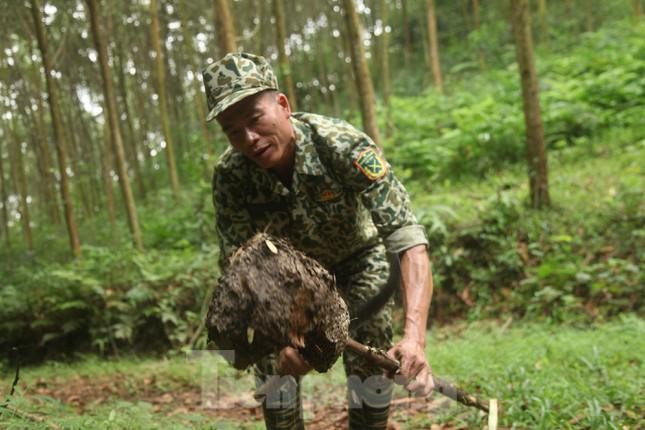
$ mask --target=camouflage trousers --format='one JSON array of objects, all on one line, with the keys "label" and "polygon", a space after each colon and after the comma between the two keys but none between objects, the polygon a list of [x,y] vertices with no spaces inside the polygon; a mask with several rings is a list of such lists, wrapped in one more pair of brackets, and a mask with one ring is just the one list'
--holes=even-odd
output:
[{"label": "camouflage trousers", "polygon": [[[349,423],[349,429],[385,429],[387,425],[389,406],[392,394],[392,381],[382,376],[383,370],[351,352],[346,351],[343,355],[344,370],[347,376],[347,392]],[[368,299],[376,294],[387,282],[389,267],[384,246],[378,245],[359,252],[333,268],[339,290],[347,304],[352,318]],[[287,377],[288,381],[282,385],[278,392],[268,395],[262,406],[267,429],[304,429],[300,382],[299,378]],[[387,351],[392,345],[392,323],[391,316],[392,300],[386,306],[370,318],[351,330],[350,335],[358,341]],[[273,375],[277,375],[275,356],[269,356],[255,366],[256,384],[260,385]]]}]

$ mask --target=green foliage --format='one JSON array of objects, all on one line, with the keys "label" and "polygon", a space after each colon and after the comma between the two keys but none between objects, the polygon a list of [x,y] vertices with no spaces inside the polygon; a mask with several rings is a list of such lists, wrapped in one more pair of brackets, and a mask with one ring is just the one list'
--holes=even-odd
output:
[{"label": "green foliage", "polygon": [[[38,359],[44,356],[89,351],[114,354],[122,350],[163,350],[182,347],[196,340],[200,346],[205,342],[204,336],[198,337],[194,334],[202,320],[201,309],[209,288],[215,284],[218,275],[216,247],[212,243],[214,238],[209,188],[205,185],[194,188],[192,203],[185,194],[183,204],[178,204],[169,192],[161,192],[139,210],[146,239],[146,253],[138,253],[127,243],[111,243],[110,229],[100,225],[106,220],[98,218],[84,225],[87,230],[94,230],[94,240],[111,245],[83,245],[83,257],[74,263],[36,258],[13,267],[3,268],[2,287],[0,291],[0,329],[4,334],[0,340],[0,346],[5,353],[12,346],[19,346],[27,359]],[[129,237],[125,231],[122,238]]]},{"label": "green foliage", "polygon": [[[609,317],[621,312],[643,310],[642,287],[645,283],[645,276],[642,269],[645,222],[645,207],[642,202],[643,184],[640,163],[643,151],[642,145],[623,147],[623,154],[610,154],[580,165],[552,163],[552,179],[558,184],[554,196],[557,206],[549,211],[535,212],[525,208],[520,199],[525,189],[512,184],[519,182],[516,176],[502,177],[497,189],[474,190],[471,186],[458,195],[453,187],[449,187],[448,195],[440,192],[428,200],[420,217],[429,232],[436,290],[433,311],[438,318],[466,312],[472,318],[509,313],[520,317],[545,318],[557,321],[584,321]],[[470,216],[462,211],[469,206],[477,208]],[[571,148],[568,152],[580,154],[581,148]],[[442,206],[434,206],[433,202],[442,202]],[[435,207],[448,208],[438,212]]]},{"label": "green foliage", "polygon": [[48,351],[54,354],[61,351],[78,352],[85,350],[118,353],[121,348],[156,349],[178,348],[188,344],[202,319],[199,310],[204,301],[208,286],[214,285],[217,276],[215,251],[149,251],[144,254],[128,249],[113,250],[100,247],[84,247],[84,258],[75,263],[46,265],[36,270],[22,270],[14,275],[13,279],[0,290],[0,300],[4,305],[0,310],[0,328],[5,334],[2,339],[2,347],[6,352],[10,346],[20,346],[26,357],[35,358]]},{"label": "green foliage", "polygon": [[[525,188],[523,125],[518,79],[503,22],[482,23],[481,34],[470,34],[469,43],[478,44],[491,35],[502,39],[499,46],[488,45],[494,63],[507,65],[472,76],[474,63],[462,53],[455,59],[451,75],[466,79],[450,82],[451,95],[417,94],[424,79],[420,71],[395,82],[398,91],[415,89],[415,96],[392,98],[393,135],[385,144],[386,155],[409,190],[430,235],[436,289],[433,311],[435,318],[466,314],[471,318],[507,313],[524,317],[571,321],[607,318],[623,311],[642,311],[644,220],[642,159],[645,124],[645,25],[618,23],[594,33],[585,33],[573,45],[557,39],[538,56],[543,115],[549,151],[551,190],[555,208],[538,214],[524,208]],[[153,348],[164,350],[188,345],[194,339],[207,291],[217,277],[210,185],[205,169],[203,144],[199,133],[187,126],[174,131],[186,143],[178,157],[185,188],[178,201],[167,189],[148,193],[146,202],[137,205],[146,249],[144,255],[132,251],[125,221],[111,227],[104,212],[80,223],[84,257],[71,263],[63,225],[39,225],[34,253],[19,247],[0,249],[0,275],[0,313],[1,347],[22,346],[27,356],[36,359],[64,352],[91,351],[106,353]],[[165,181],[163,168],[145,180]],[[357,125],[360,121],[356,110],[346,112]],[[217,146],[226,144],[219,134],[215,134]],[[567,55],[553,55],[567,47]],[[11,233],[18,238],[17,225]]]},{"label": "green foliage", "polygon": [[[392,163],[402,168],[403,177],[428,177],[434,180],[457,179],[472,176],[479,177],[525,159],[524,128],[518,72],[514,63],[504,69],[481,73],[453,86],[452,94],[443,97],[431,91],[420,97],[396,98],[392,99],[392,113],[395,132],[385,145],[385,150]],[[565,56],[544,56],[537,59],[541,102],[546,143],[551,153],[567,146],[585,146],[594,137],[611,128],[622,127],[636,130],[635,141],[644,137],[645,113],[645,63],[641,60],[645,54],[645,25],[624,24],[583,35],[579,44]]]}]

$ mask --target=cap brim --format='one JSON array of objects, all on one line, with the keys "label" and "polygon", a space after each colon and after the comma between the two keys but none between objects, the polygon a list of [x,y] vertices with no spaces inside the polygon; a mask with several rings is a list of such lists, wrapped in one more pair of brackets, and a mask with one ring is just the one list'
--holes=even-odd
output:
[{"label": "cap brim", "polygon": [[206,118],[206,122],[210,122],[218,115],[231,106],[235,104],[245,98],[263,91],[268,90],[278,90],[271,87],[265,86],[261,86],[263,87],[258,87],[241,90],[234,92],[223,99],[212,109],[211,109]]}]

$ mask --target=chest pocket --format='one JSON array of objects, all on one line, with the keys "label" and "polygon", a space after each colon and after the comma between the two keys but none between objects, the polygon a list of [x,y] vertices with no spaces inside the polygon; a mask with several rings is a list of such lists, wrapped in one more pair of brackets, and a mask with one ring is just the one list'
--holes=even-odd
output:
[{"label": "chest pocket", "polygon": [[352,219],[352,215],[355,211],[355,198],[350,191],[342,187],[342,185],[329,181],[324,181],[311,189],[309,193],[309,199],[312,211],[318,223],[323,224],[329,227],[332,225],[336,226],[345,223]]},{"label": "chest pocket", "polygon": [[278,201],[255,201],[251,202],[246,202],[245,206],[249,213],[255,231],[266,231],[275,234],[284,234],[289,224],[289,214],[286,202]]}]

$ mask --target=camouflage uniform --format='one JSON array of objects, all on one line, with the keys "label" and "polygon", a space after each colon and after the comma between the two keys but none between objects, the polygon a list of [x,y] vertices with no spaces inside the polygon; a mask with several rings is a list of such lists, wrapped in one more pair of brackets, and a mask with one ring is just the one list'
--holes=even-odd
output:
[{"label": "camouflage uniform", "polygon": [[[259,230],[289,239],[294,246],[320,262],[335,274],[338,286],[352,315],[386,283],[388,274],[387,252],[398,253],[418,244],[427,244],[424,229],[417,222],[410,208],[408,194],[370,138],[344,121],[307,113],[294,113],[291,119],[296,137],[295,164],[291,187],[287,188],[277,178],[231,148],[222,155],[215,170],[213,180],[213,199],[216,210],[216,224],[220,247],[220,265],[223,269],[234,250]],[[344,357],[345,370],[348,376],[348,399],[350,403],[350,428],[385,428],[391,389],[389,382],[375,381],[375,388],[361,382],[373,375],[381,375],[382,371],[349,352]],[[282,401],[275,405],[265,402],[265,419],[269,428],[303,428],[297,383],[283,388]],[[392,346],[391,308],[390,304],[350,334],[357,340],[387,350]],[[208,94],[218,91],[219,87],[209,88],[214,76],[231,75],[234,82],[254,67],[240,67],[238,58],[233,67],[225,61],[230,55],[220,61],[228,65],[225,71],[208,68],[204,74]],[[275,360],[268,358],[257,366],[256,373],[261,380],[266,375],[276,374]],[[266,89],[277,88],[275,78],[264,69],[259,74],[269,78],[264,81]],[[263,63],[254,56],[250,56],[252,61]],[[258,84],[255,75],[250,85]]]}]

